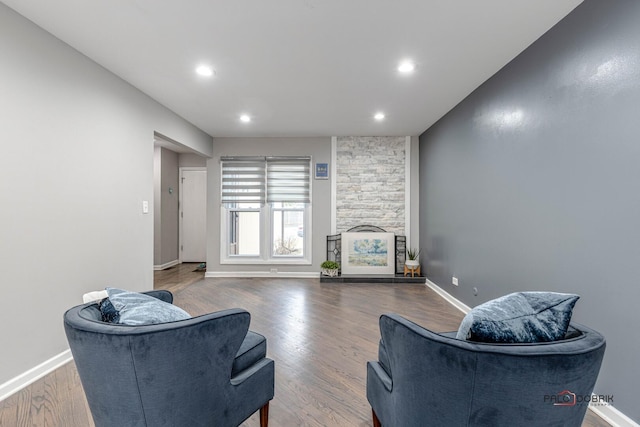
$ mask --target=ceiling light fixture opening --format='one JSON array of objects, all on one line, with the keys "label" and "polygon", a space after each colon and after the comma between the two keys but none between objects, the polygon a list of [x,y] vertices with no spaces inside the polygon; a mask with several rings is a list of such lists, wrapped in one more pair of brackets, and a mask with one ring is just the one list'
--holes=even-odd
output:
[{"label": "ceiling light fixture opening", "polygon": [[399,72],[404,73],[410,73],[414,71],[415,69],[415,65],[413,62],[409,61],[403,61],[397,68]]},{"label": "ceiling light fixture opening", "polygon": [[374,117],[375,120],[380,121],[384,119],[385,118],[385,114],[381,112],[379,112],[375,114]]},{"label": "ceiling light fixture opening", "polygon": [[249,123],[251,121],[251,117],[250,116],[246,114],[242,114],[240,117],[240,121],[244,123]]},{"label": "ceiling light fixture opening", "polygon": [[214,75],[214,70],[210,67],[205,65],[201,65],[196,68],[196,73],[201,76],[208,77],[210,77]]}]

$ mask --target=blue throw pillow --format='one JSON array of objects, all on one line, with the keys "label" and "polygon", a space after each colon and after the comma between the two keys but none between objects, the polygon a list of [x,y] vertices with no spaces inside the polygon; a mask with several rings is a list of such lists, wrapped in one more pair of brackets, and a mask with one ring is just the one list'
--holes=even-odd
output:
[{"label": "blue throw pillow", "polygon": [[143,325],[170,322],[192,318],[187,312],[172,304],[160,300],[149,295],[127,291],[115,288],[107,288],[108,297],[100,303],[100,309],[104,320],[113,323],[129,325]]},{"label": "blue throw pillow", "polygon": [[548,292],[519,292],[510,294],[482,304],[471,310],[464,318],[457,333],[456,338],[482,342],[499,343],[526,343],[555,341],[564,337],[570,322],[573,308],[579,295]]}]

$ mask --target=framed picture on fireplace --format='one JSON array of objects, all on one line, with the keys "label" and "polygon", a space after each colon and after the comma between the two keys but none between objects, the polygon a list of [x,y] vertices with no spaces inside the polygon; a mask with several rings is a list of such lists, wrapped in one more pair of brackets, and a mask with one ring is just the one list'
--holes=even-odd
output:
[{"label": "framed picture on fireplace", "polygon": [[393,276],[395,273],[395,234],[383,232],[343,232],[341,238],[342,242],[341,269],[342,275],[362,275]]}]

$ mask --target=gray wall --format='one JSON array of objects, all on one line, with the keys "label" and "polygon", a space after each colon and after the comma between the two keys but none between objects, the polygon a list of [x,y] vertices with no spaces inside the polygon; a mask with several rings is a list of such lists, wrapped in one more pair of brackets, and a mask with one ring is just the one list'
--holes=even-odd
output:
[{"label": "gray wall", "polygon": [[161,264],[179,260],[179,255],[178,247],[179,243],[178,219],[179,209],[179,187],[178,154],[165,148],[162,148],[161,163],[161,207],[162,251]]},{"label": "gray wall", "polygon": [[179,259],[179,217],[179,171],[178,167],[179,157],[178,153],[161,147],[156,147],[154,153],[154,204],[155,208],[154,229],[154,266],[161,266]]},{"label": "gray wall", "polygon": [[206,168],[206,164],[207,160],[206,158],[195,154],[185,153],[180,153],[178,159],[179,167],[199,167]]},{"label": "gray wall", "polygon": [[208,220],[207,225],[207,273],[260,271],[267,272],[273,267],[277,267],[279,272],[319,272],[321,263],[326,259],[326,236],[331,233],[330,200],[330,180],[318,180],[312,179],[312,265],[280,265],[276,266],[264,265],[220,265],[220,156],[312,156],[312,163],[319,162],[331,163],[331,137],[321,138],[214,138],[214,156],[207,161]]},{"label": "gray wall", "polygon": [[153,148],[154,130],[170,137],[207,156],[212,154],[211,138],[134,88],[0,3],[0,51],[2,55],[0,70],[0,141],[2,154],[0,158],[0,260],[2,268],[0,322],[3,326],[0,385],[69,349],[61,325],[64,310],[81,302],[83,293],[110,285],[137,290],[151,289],[153,285],[153,214],[142,215],[142,200],[153,201]]},{"label": "gray wall", "polygon": [[161,162],[162,158],[162,147],[158,146],[154,146],[154,162],[153,166],[154,180],[154,197],[153,201],[154,213],[154,267],[162,264],[161,260],[162,258],[162,244],[161,199],[161,178],[162,166]]},{"label": "gray wall", "polygon": [[[640,1],[588,1],[584,3],[420,137],[420,214],[421,244],[426,250],[428,278],[470,306],[516,290],[552,290],[580,294],[573,320],[592,326],[606,336],[608,346],[596,392],[614,395],[614,407],[640,422],[638,357],[640,350],[638,336],[640,289],[640,119]],[[459,287],[451,286],[451,275],[459,278]],[[479,295],[474,297],[472,287],[478,287]]]}]

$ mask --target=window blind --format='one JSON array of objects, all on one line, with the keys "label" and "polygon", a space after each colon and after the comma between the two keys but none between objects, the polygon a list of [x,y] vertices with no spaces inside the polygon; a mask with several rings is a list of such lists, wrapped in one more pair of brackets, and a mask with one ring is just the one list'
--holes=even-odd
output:
[{"label": "window blind", "polygon": [[222,157],[221,162],[222,177],[221,180],[221,202],[225,204],[248,203],[258,203],[262,205],[265,203],[265,162],[264,158],[244,158]]},{"label": "window blind", "polygon": [[248,203],[274,203],[279,202],[302,203],[310,203],[310,157],[221,157],[221,164],[222,175],[221,184],[221,202],[225,204]]},{"label": "window blind", "polygon": [[269,157],[266,159],[267,177],[267,203],[283,202],[298,203],[310,203],[310,157]]}]

